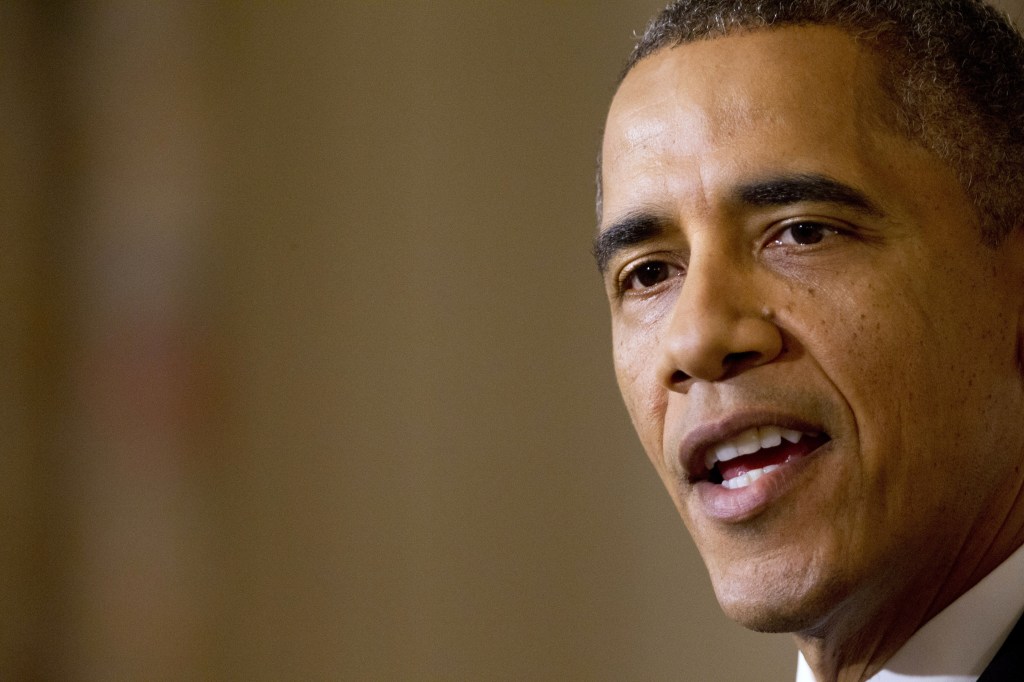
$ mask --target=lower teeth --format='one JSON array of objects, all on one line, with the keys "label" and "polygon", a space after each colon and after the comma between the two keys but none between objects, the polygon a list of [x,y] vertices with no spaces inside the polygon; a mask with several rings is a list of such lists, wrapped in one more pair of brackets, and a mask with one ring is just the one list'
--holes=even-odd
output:
[{"label": "lower teeth", "polygon": [[753,470],[731,479],[723,480],[721,484],[728,489],[738,489],[747,487],[764,475],[772,472],[778,469],[780,465],[769,465],[763,468]]}]

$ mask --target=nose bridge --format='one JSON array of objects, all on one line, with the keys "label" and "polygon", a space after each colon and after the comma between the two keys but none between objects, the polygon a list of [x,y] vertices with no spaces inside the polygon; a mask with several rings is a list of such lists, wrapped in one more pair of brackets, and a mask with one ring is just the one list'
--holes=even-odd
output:
[{"label": "nose bridge", "polygon": [[690,379],[716,381],[772,360],[782,351],[781,333],[768,314],[764,291],[759,291],[756,267],[717,243],[692,249],[684,282],[669,319],[662,342],[662,374],[665,385],[677,390],[686,385]]}]

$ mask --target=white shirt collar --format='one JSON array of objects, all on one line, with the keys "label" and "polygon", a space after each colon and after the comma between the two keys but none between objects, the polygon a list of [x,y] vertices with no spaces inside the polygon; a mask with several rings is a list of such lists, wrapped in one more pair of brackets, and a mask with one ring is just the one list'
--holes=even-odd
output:
[{"label": "white shirt collar", "polygon": [[[1024,546],[1021,546],[993,571],[918,630],[869,682],[976,682],[1024,611]],[[798,660],[797,682],[817,682],[801,653]]]}]

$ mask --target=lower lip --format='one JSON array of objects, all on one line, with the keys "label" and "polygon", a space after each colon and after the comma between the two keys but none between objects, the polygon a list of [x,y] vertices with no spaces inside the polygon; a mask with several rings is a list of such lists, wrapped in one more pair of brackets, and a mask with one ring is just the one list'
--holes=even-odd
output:
[{"label": "lower lip", "polygon": [[719,484],[701,480],[691,486],[699,509],[708,519],[728,523],[739,523],[751,520],[781,500],[797,488],[809,484],[807,480],[810,476],[809,470],[830,448],[833,441],[828,441],[805,456],[789,461],[770,473],[763,475],[745,488],[729,489]]}]

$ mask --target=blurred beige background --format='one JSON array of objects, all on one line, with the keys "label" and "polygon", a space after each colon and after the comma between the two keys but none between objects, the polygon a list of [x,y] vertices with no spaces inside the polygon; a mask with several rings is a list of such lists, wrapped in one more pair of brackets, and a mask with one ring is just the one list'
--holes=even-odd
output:
[{"label": "blurred beige background", "polygon": [[[2,377],[0,384],[0,678],[14,680],[207,679],[484,680],[790,680],[796,657],[787,637],[748,634],[718,613],[703,567],[633,434],[613,383],[604,296],[588,251],[593,222],[592,165],[612,83],[637,31],[663,0],[220,3],[137,2],[43,3],[14,0],[0,4],[0,282]],[[1019,16],[1022,2],[1002,3]]]}]

